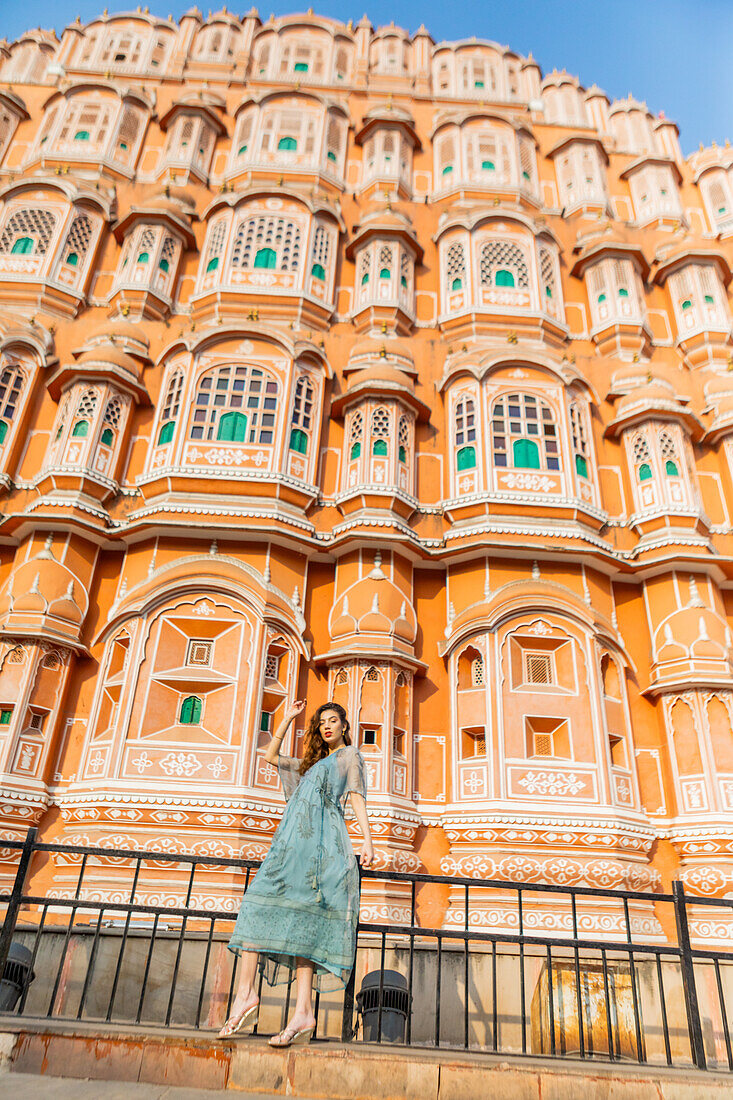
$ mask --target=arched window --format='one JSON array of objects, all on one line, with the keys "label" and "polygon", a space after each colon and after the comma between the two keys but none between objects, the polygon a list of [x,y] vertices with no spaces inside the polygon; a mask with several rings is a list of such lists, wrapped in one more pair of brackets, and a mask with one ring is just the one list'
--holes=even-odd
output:
[{"label": "arched window", "polygon": [[311,261],[311,275],[323,281],[326,279],[326,271],[328,266],[330,250],[330,236],[324,225],[317,225],[315,232],[314,237]]},{"label": "arched window", "polygon": [[75,422],[72,432],[72,437],[86,438],[88,434],[89,424],[87,420],[82,419]]},{"label": "arched window", "polygon": [[466,273],[465,252],[463,244],[459,242],[453,242],[448,248],[446,257],[447,263],[446,273],[447,277],[447,284],[449,291],[453,291],[463,289],[465,285]]},{"label": "arched window", "polygon": [[660,456],[664,465],[666,475],[672,477],[680,477],[679,462],[676,445],[670,434],[666,430],[662,430],[659,434],[659,446]]},{"label": "arched window", "polygon": [[557,308],[557,290],[556,259],[552,252],[546,246],[539,246],[539,259],[541,290],[542,297],[541,308],[547,312],[555,313]]},{"label": "arched window", "polygon": [[314,398],[314,390],[310,380],[303,374],[296,382],[291,423],[290,449],[302,454],[306,454],[308,449],[308,443],[312,422]]},{"label": "arched window", "polygon": [[297,151],[297,138],[286,136],[280,138],[277,145],[277,149],[281,151]]},{"label": "arched window", "polygon": [[296,271],[300,269],[301,231],[297,224],[284,218],[263,215],[253,218],[245,218],[240,221],[236,231],[232,259],[232,266],[237,269],[245,269],[262,267],[273,268],[283,271]]},{"label": "arched window", "polygon": [[589,452],[583,411],[578,401],[570,404],[570,419],[575,467],[577,475],[585,479],[589,479]]},{"label": "arched window", "polygon": [[202,716],[202,701],[199,697],[193,696],[189,696],[184,698],[181,704],[179,716],[179,720],[180,724],[193,725],[199,724]]},{"label": "arched window", "polygon": [[481,246],[479,264],[481,286],[489,286],[529,288],[529,273],[527,259],[522,249],[517,245],[504,241],[488,241]]},{"label": "arched window", "polygon": [[0,235],[0,254],[24,254],[45,255],[47,251],[56,226],[56,215],[44,209],[32,207],[13,213],[9,218]]},{"label": "arched window", "polygon": [[361,411],[357,411],[353,415],[350,428],[349,439],[349,460],[352,461],[357,459],[361,456],[363,428],[363,415]]},{"label": "arched window", "polygon": [[649,445],[645,437],[639,433],[634,438],[632,445],[632,452],[636,469],[637,477],[640,482],[650,480],[653,478]]},{"label": "arched window", "polygon": [[218,269],[223,251],[226,233],[226,219],[222,218],[211,225],[208,247],[205,256],[205,273],[209,273]]},{"label": "arched window", "polygon": [[458,471],[476,467],[476,453],[475,449],[476,433],[476,421],[474,400],[470,397],[464,396],[456,404],[454,415],[454,442],[456,450],[456,463]]},{"label": "arched window", "polygon": [[9,432],[18,407],[25,379],[22,371],[17,366],[7,366],[0,375],[0,445],[4,442]]},{"label": "arched window", "polygon": [[169,381],[162,414],[161,425],[157,443],[159,446],[169,443],[174,436],[176,423],[179,414],[183,379],[183,372],[177,371]]},{"label": "arched window", "polygon": [[499,397],[493,404],[491,425],[494,467],[506,467],[555,470],[560,470],[560,453],[554,416],[550,406],[532,394],[516,393]]},{"label": "arched window", "polygon": [[398,461],[403,464],[407,464],[410,438],[410,428],[408,418],[404,414],[400,417],[398,431]]},{"label": "arched window", "polygon": [[383,407],[379,407],[373,410],[371,420],[371,437],[372,455],[376,457],[386,457],[388,454],[388,441],[390,434],[390,417],[387,409]]},{"label": "arched window", "polygon": [[471,661],[471,684],[475,687],[483,686],[485,682],[484,661],[483,656],[479,654]]},{"label": "arched window", "polygon": [[120,429],[124,408],[123,400],[118,396],[110,398],[105,409],[103,420],[103,430],[101,434],[100,442],[108,446],[112,446],[115,438]]},{"label": "arched window", "polygon": [[[209,440],[226,439],[258,444],[269,444],[273,443],[278,390],[277,382],[266,372],[250,366],[223,365],[205,374],[199,381],[195,399],[189,437],[194,440]],[[246,437],[229,433],[242,433],[242,419],[228,417],[225,422],[226,426],[220,429],[220,423],[231,413],[239,413],[246,410]],[[220,430],[225,431],[224,437],[219,434]]]}]

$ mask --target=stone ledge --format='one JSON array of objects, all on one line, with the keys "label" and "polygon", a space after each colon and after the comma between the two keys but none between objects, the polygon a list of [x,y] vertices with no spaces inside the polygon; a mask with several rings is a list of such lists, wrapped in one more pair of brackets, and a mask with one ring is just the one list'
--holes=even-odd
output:
[{"label": "stone ledge", "polygon": [[0,1018],[0,1046],[12,1072],[60,1077],[154,1084],[254,1094],[268,1093],[314,1100],[467,1100],[489,1095],[494,1100],[729,1100],[733,1095],[733,1075],[644,1065],[588,1063],[541,1058],[415,1049],[325,1041],[277,1052],[268,1047],[265,1039],[253,1037],[226,1044],[217,1042],[212,1033],[142,1026],[8,1018]]}]

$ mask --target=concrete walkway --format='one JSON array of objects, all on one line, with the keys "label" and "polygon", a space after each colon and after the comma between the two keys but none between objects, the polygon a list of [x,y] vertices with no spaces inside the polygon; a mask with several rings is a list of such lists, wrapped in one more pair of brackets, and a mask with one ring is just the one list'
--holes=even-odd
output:
[{"label": "concrete walkway", "polygon": [[[15,1100],[222,1100],[224,1093],[218,1090],[204,1090],[173,1087],[161,1085],[95,1080],[83,1080],[17,1073],[0,1070],[0,1096]],[[240,1094],[248,1100],[270,1100],[283,1094],[268,1093]]]}]

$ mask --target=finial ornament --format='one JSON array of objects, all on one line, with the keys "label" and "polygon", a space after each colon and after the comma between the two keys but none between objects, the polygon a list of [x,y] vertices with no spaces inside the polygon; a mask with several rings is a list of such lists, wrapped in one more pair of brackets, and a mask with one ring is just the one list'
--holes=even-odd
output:
[{"label": "finial ornament", "polygon": [[382,569],[382,559],[381,550],[376,550],[374,561],[374,566],[368,575],[368,578],[378,580],[387,579],[386,575]]},{"label": "finial ornament", "polygon": [[536,581],[540,579],[540,571],[539,566],[537,561],[535,560],[532,566],[532,579]]},{"label": "finial ornament", "polygon": [[696,581],[694,575],[691,574],[689,578],[689,591],[690,597],[688,605],[690,607],[699,607],[701,608],[705,606],[698,592]]}]

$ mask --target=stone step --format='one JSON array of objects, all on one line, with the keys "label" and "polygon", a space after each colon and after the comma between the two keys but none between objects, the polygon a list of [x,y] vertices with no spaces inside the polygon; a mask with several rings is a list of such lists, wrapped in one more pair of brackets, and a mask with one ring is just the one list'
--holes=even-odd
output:
[{"label": "stone step", "polygon": [[[149,1092],[129,1091],[128,1098],[177,1100],[174,1089],[185,1089],[194,1100],[196,1090],[239,1091],[253,1100],[284,1095],[305,1100],[497,1100],[667,1100],[732,1100],[733,1074],[633,1064],[609,1064],[531,1057],[512,1057],[356,1043],[348,1045],[328,1040],[280,1051],[269,1048],[265,1038],[247,1037],[221,1044],[209,1033],[150,1027],[126,1027],[96,1023],[22,1019],[8,1015],[0,1018],[0,1060],[3,1064],[0,1093],[16,1095],[8,1086],[16,1074],[19,1084],[30,1074],[50,1079],[64,1078],[157,1086]],[[92,1095],[79,1090],[69,1100],[85,1100]],[[66,1097],[55,1085],[47,1095]],[[103,1096],[111,1099],[116,1090],[105,1090]]]}]

